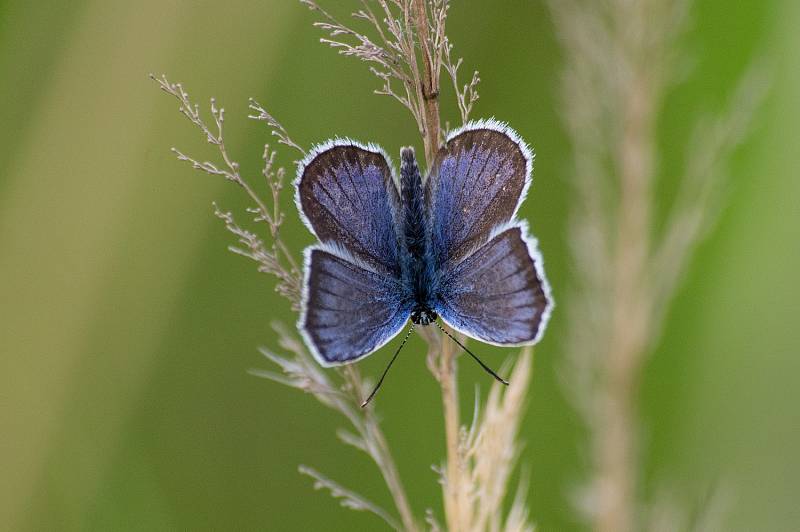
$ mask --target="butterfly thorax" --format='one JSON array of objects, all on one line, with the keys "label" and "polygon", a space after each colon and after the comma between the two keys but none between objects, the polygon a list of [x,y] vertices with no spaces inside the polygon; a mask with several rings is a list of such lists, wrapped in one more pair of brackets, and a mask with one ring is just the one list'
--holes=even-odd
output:
[{"label": "butterfly thorax", "polygon": [[422,179],[412,148],[402,148],[401,153],[401,192],[403,219],[403,232],[402,237],[405,257],[404,274],[409,283],[413,300],[413,308],[411,316],[412,324],[427,325],[436,320],[437,315],[433,308],[432,296],[435,286],[435,278],[433,274],[432,259],[426,225]]}]

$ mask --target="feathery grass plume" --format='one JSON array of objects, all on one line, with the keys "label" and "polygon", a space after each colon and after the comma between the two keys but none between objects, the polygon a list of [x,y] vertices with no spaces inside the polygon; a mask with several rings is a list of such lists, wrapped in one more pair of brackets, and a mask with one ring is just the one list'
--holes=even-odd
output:
[{"label": "feathery grass plume", "polygon": [[[494,382],[483,410],[477,407],[470,429],[461,424],[456,381],[458,350],[436,330],[417,329],[428,345],[427,364],[442,390],[447,453],[444,466],[439,470],[444,493],[444,526],[440,525],[433,510],[427,510],[424,521],[431,530],[478,531],[487,530],[532,531],[526,501],[526,481],[521,481],[507,513],[504,517],[502,505],[507,496],[510,478],[519,456],[518,429],[521,422],[531,374],[532,350],[524,349],[514,367],[509,388]],[[462,59],[453,60],[452,46],[445,31],[449,0],[361,0],[361,8],[352,14],[354,23],[365,25],[369,31],[361,31],[339,21],[312,0],[300,0],[324,19],[314,24],[329,34],[321,40],[343,54],[365,61],[382,86],[373,92],[391,97],[409,110],[422,137],[429,167],[444,138],[439,115],[440,78],[443,69],[451,79],[461,120],[466,123],[478,97],[477,86],[480,80],[476,71],[465,85],[457,80]],[[359,407],[371,385],[353,365],[323,370],[289,328],[275,322],[274,326],[283,355],[263,347],[261,351],[280,371],[253,370],[252,373],[305,392],[346,419],[351,429],[338,431],[339,440],[367,454],[376,465],[392,497],[397,516],[308,466],[300,466],[300,472],[313,478],[315,489],[326,489],[347,508],[374,513],[394,530],[423,530],[422,522],[414,515],[386,439],[380,427],[373,406]],[[280,230],[285,218],[280,201],[287,171],[274,165],[276,151],[268,145],[264,146],[262,172],[269,200],[265,200],[241,174],[239,164],[230,157],[223,135],[224,112],[212,98],[210,110],[214,125],[209,126],[180,83],[152,76],[162,90],[179,100],[179,111],[200,130],[206,141],[217,148],[221,162],[202,161],[173,149],[179,160],[189,163],[194,169],[230,180],[244,190],[255,206],[247,210],[255,224],[268,230],[262,235],[240,226],[233,214],[214,205],[215,214],[239,242],[229,250],[256,262],[260,271],[277,277],[277,292],[287,298],[296,312],[300,308],[302,273],[291,251],[282,239]],[[265,123],[279,144],[304,155],[306,151],[292,139],[279,121],[255,100],[249,100],[250,118]]]},{"label": "feathery grass plume", "polygon": [[[150,73],[150,78],[154,80],[163,91],[177,99],[179,103],[179,112],[200,130],[207,142],[217,148],[222,164],[198,160],[173,147],[178,160],[189,163],[193,168],[211,175],[221,176],[242,188],[255,206],[247,210],[255,223],[266,224],[271,242],[268,247],[262,238],[250,231],[243,229],[236,221],[232,213],[221,211],[215,203],[215,215],[223,221],[225,228],[235,236],[242,247],[230,246],[230,251],[258,262],[258,271],[278,277],[277,292],[289,300],[294,310],[299,310],[302,276],[297,260],[281,238],[280,229],[285,217],[280,204],[280,193],[285,184],[286,172],[284,168],[274,168],[275,151],[265,144],[263,154],[264,165],[261,172],[271,195],[270,201],[263,200],[261,196],[240,173],[240,165],[229,155],[224,138],[224,108],[218,107],[214,98],[210,102],[210,113],[215,125],[210,127],[201,115],[199,105],[191,102],[182,84],[170,82],[165,75],[157,77]],[[281,125],[273,119],[267,122],[281,143],[294,147],[302,152],[301,148],[290,139]]]},{"label": "feathery grass plume", "polygon": [[335,49],[342,55],[355,57],[370,64],[370,70],[382,83],[375,93],[392,97],[409,110],[417,124],[425,146],[426,161],[430,164],[442,139],[439,112],[440,75],[443,68],[451,78],[463,123],[467,122],[474,103],[478,98],[477,85],[480,79],[476,70],[470,82],[461,87],[458,80],[458,71],[463,59],[452,60],[452,45],[446,34],[446,22],[450,4],[448,0],[361,0],[361,8],[352,14],[355,23],[362,22],[374,35],[340,21],[323,8],[314,0],[299,0],[308,8],[320,14],[323,19],[313,24],[329,34],[319,41]]},{"label": "feathery grass plume", "polygon": [[328,478],[311,468],[301,465],[298,469],[300,473],[308,476],[314,479],[314,489],[327,489],[330,493],[332,497],[339,499],[342,507],[348,508],[357,511],[368,511],[373,513],[384,520],[390,527],[396,530],[403,530],[400,526],[386,511],[355,493],[344,488],[334,481]]},{"label": "feathery grass plume", "polygon": [[637,498],[639,472],[636,397],[642,369],[661,328],[664,314],[697,243],[713,224],[719,209],[727,158],[742,137],[768,86],[761,68],[754,68],[743,77],[726,113],[699,121],[688,148],[677,197],[661,232],[654,231],[654,189],[659,158],[656,127],[667,90],[676,82],[677,39],[685,27],[691,0],[594,1],[590,0],[550,0],[549,4],[566,57],[562,83],[563,117],[573,145],[575,206],[571,218],[572,261],[577,281],[568,305],[570,330],[567,361],[563,374],[566,389],[589,429],[593,476],[581,504],[598,532],[627,532],[643,528],[639,509],[644,506]]},{"label": "feathery grass plume", "polygon": [[[485,530],[533,530],[527,522],[527,510],[524,500],[524,487],[528,483],[522,482],[509,514],[504,520],[502,507],[508,488],[508,484],[517,462],[521,448],[517,438],[520,423],[523,417],[529,382],[532,375],[532,353],[530,348],[525,348],[519,355],[507,388],[496,381],[492,385],[482,412],[477,402],[473,421],[469,429],[463,432],[460,453],[461,470],[467,480],[465,492],[466,503],[460,506],[465,515],[459,520],[469,526],[464,529],[477,532]],[[509,364],[505,364],[503,373],[508,374]],[[442,481],[446,484],[449,480],[444,473]]]}]

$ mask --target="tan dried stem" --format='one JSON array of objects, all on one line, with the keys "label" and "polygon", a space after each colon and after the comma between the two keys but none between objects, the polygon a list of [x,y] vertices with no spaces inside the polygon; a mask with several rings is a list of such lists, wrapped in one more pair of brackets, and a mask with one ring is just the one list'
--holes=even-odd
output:
[{"label": "tan dried stem", "polygon": [[[461,519],[466,501],[466,487],[461,475],[459,448],[459,437],[461,427],[457,381],[457,352],[452,342],[445,341],[438,333],[439,339],[437,343],[440,348],[440,359],[436,375],[441,388],[445,426],[447,461],[447,476],[444,485],[444,499],[445,513],[448,530],[455,531],[465,530],[466,523],[462,523]],[[434,61],[428,28],[430,24],[428,13],[423,0],[413,0],[413,12],[423,58],[423,76],[418,85],[418,93],[424,107],[422,131],[427,163],[429,168],[439,148],[440,133],[439,104],[439,74],[441,66],[441,55]],[[444,35],[444,23],[442,19],[440,32]]]},{"label": "tan dried stem", "polygon": [[[507,387],[497,382],[493,383],[483,407],[480,406],[480,394],[476,392],[473,419],[469,428],[463,426],[457,428],[458,444],[454,450],[457,462],[448,461],[439,472],[445,491],[445,511],[446,529],[472,532],[534,530],[528,519],[528,511],[525,498],[528,483],[525,474],[520,479],[520,483],[510,509],[504,513],[503,504],[509,494],[509,482],[520,454],[521,446],[518,440],[518,431],[522,421],[532,372],[532,349],[528,347],[519,353],[509,379],[510,383]],[[511,364],[504,364],[502,373],[509,373]],[[428,522],[434,522],[431,512],[428,512]],[[452,499],[446,497],[452,488]]]},{"label": "tan dried stem", "polygon": [[658,173],[656,124],[667,88],[674,82],[676,39],[683,29],[690,1],[645,0],[632,1],[550,0],[550,6],[566,56],[563,84],[564,119],[573,142],[576,200],[571,224],[573,261],[578,282],[570,307],[571,335],[565,376],[570,395],[589,427],[593,469],[586,511],[598,532],[628,532],[641,529],[640,502],[637,497],[639,476],[637,395],[642,368],[661,327],[665,310],[694,247],[710,226],[720,201],[719,177],[727,155],[738,142],[761,99],[766,84],[762,76],[745,75],[727,116],[711,121],[712,127],[701,127],[690,150],[676,203],[668,215],[662,235],[654,231],[652,187]]},{"label": "tan dried stem", "polygon": [[[440,132],[439,99],[440,88],[439,83],[442,60],[442,46],[437,47],[431,38],[430,31],[430,18],[425,0],[412,0],[414,22],[421,52],[423,67],[419,84],[419,98],[423,104],[423,123],[425,154],[429,168],[432,163],[439,146]],[[439,31],[444,34],[444,23]]]},{"label": "tan dried stem", "polygon": [[440,352],[437,376],[441,389],[445,425],[446,447],[446,476],[443,484],[445,516],[448,530],[465,530],[461,521],[465,497],[459,453],[459,438],[461,425],[457,384],[457,353],[452,343],[444,342],[442,337],[439,342]]}]

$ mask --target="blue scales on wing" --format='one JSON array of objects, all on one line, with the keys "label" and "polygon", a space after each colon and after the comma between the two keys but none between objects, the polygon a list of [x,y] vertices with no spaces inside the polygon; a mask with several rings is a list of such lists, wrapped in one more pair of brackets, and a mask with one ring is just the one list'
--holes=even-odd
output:
[{"label": "blue scales on wing", "polygon": [[317,358],[325,365],[332,365],[356,360],[374,351],[386,343],[398,333],[408,319],[411,309],[409,301],[403,298],[403,288],[398,279],[372,271],[358,264],[358,260],[339,253],[334,249],[327,250],[313,247],[307,250],[307,269],[304,298],[305,304],[299,328],[316,352]]},{"label": "blue scales on wing", "polygon": [[397,234],[400,219],[399,194],[387,159],[378,149],[345,141],[335,141],[314,151],[300,166],[296,183],[297,203],[310,228],[323,244],[306,250],[306,263],[299,328],[317,359],[325,366],[354,361],[369,354],[387,342],[399,332],[411,313],[409,297],[401,282],[400,248]]},{"label": "blue scales on wing", "polygon": [[346,141],[337,141],[318,148],[301,164],[297,184],[296,199],[301,212],[314,234],[324,243],[331,242],[342,247],[375,269],[399,276],[399,249],[396,229],[400,220],[399,196],[388,161],[378,148],[367,147]]},{"label": "blue scales on wing", "polygon": [[477,247],[485,243],[493,228],[511,221],[531,179],[532,153],[511,130],[491,121],[485,123],[479,122],[462,132],[450,137],[438,153],[426,183],[426,200],[430,214],[431,242],[437,269],[445,269],[449,262],[458,262]]},{"label": "blue scales on wing", "polygon": [[435,309],[446,323],[469,336],[497,345],[517,345],[535,343],[545,328],[552,304],[541,261],[525,225],[513,220],[531,180],[533,154],[512,130],[496,121],[472,123],[449,138],[438,154],[426,185],[426,194],[430,223],[430,238],[439,281]]},{"label": "blue scales on wing", "polygon": [[528,243],[524,226],[515,225],[501,231],[459,263],[447,271],[441,282],[441,296],[436,310],[445,321],[456,329],[485,342],[501,345],[518,345],[536,342],[544,329],[550,308],[549,292],[538,254]]}]

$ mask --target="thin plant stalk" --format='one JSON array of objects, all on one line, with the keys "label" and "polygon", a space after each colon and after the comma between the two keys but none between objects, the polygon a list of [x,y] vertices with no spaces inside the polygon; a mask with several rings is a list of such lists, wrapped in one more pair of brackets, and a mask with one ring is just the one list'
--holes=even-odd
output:
[{"label": "thin plant stalk", "polygon": [[[448,529],[455,531],[464,529],[458,518],[464,513],[461,508],[464,490],[461,480],[460,435],[461,424],[457,383],[457,352],[451,342],[444,341],[442,334],[436,331],[438,338],[436,343],[440,348],[440,360],[437,377],[441,390],[446,442],[446,480],[444,488],[444,500]],[[422,77],[418,85],[419,97],[424,107],[423,138],[427,164],[429,169],[439,148],[440,131],[439,100],[439,63],[433,64],[428,31],[429,25],[428,15],[424,0],[413,0],[413,10],[415,28],[418,32],[423,64]]]},{"label": "thin plant stalk", "polygon": [[626,100],[622,122],[622,135],[618,149],[620,189],[620,201],[617,228],[613,291],[612,330],[608,354],[608,385],[601,399],[601,407],[608,425],[598,436],[595,450],[598,467],[599,483],[615,487],[600,491],[599,507],[603,509],[598,515],[596,529],[605,532],[633,530],[633,510],[630,506],[635,497],[635,483],[638,460],[634,430],[636,423],[635,403],[643,351],[649,326],[644,282],[650,246],[651,189],[653,140],[652,119],[654,113],[652,95],[648,89],[648,80],[644,76],[631,82]]},{"label": "thin plant stalk", "polygon": [[445,426],[446,446],[446,472],[444,488],[444,497],[445,513],[449,530],[462,530],[462,524],[458,521],[463,512],[461,508],[462,504],[463,492],[461,480],[460,435],[460,416],[457,383],[457,354],[450,343],[440,341],[441,350],[439,367],[437,376],[440,384],[442,397]]},{"label": "thin plant stalk", "polygon": [[[429,18],[425,0],[413,0],[413,9],[414,23],[421,51],[423,65],[420,82],[418,86],[419,100],[423,106],[423,123],[425,152],[428,168],[430,168],[439,146],[440,132],[439,95],[440,91],[439,85],[441,62],[441,56],[434,60],[433,54],[442,52],[431,50],[431,41],[429,33]],[[442,32],[444,28],[442,24]]]}]

